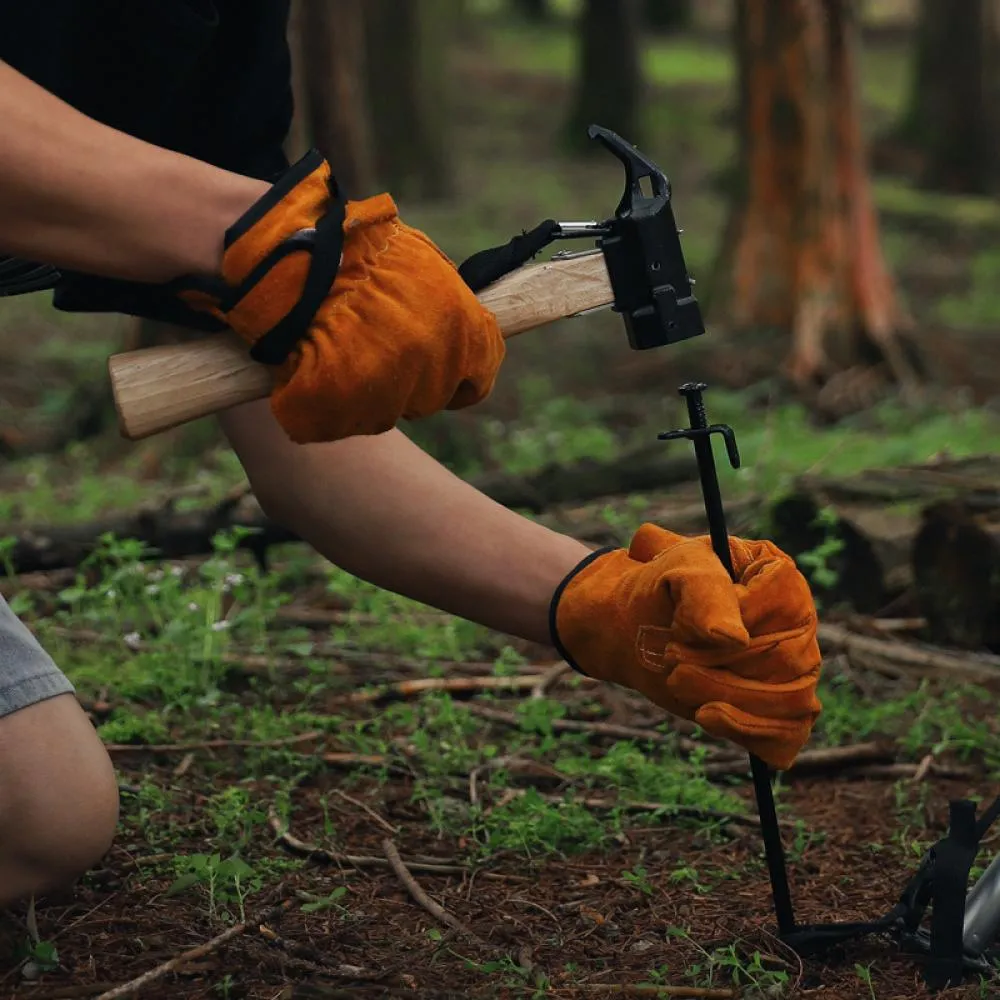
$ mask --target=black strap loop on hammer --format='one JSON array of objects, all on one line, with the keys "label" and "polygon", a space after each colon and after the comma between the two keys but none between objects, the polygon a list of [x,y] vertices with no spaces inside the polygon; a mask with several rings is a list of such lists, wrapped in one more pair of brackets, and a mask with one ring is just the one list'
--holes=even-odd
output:
[{"label": "black strap loop on hammer", "polygon": [[532,229],[514,237],[506,244],[478,252],[467,258],[458,268],[460,275],[473,292],[478,291],[524,264],[557,238],[561,228],[555,220],[549,219]]}]

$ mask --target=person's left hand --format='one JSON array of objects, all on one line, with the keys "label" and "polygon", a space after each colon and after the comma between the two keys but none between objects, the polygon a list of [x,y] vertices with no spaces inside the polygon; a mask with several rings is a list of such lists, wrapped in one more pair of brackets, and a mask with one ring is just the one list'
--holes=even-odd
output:
[{"label": "person's left hand", "polygon": [[593,554],[573,570],[552,598],[552,639],[567,661],[585,675],[630,687],[676,715],[697,723],[712,735],[732,740],[777,769],[788,769],[807,741],[822,707],[816,694],[821,662],[817,636],[817,612],[808,585],[792,559],[769,541],[729,540],[737,582],[733,583],[706,536],[685,537],[647,523],[635,534],[628,549],[612,549]]}]

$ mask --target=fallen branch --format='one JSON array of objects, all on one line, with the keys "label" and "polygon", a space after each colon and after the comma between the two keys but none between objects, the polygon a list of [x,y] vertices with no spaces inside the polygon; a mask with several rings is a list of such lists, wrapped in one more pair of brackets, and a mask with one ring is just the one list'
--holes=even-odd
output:
[{"label": "fallen branch", "polygon": [[531,690],[531,698],[537,700],[543,699],[547,696],[548,692],[556,683],[560,679],[572,669],[568,663],[564,662],[558,662],[553,666],[544,674],[542,680]]},{"label": "fallen branch", "polygon": [[386,837],[382,842],[382,847],[390,866],[411,897],[427,912],[438,921],[451,928],[467,939],[484,946],[484,941],[461,921],[431,899],[421,887],[402,860],[392,840]]},{"label": "fallen branch", "polygon": [[179,969],[186,964],[216,951],[228,942],[242,935],[250,928],[268,923],[281,913],[289,904],[286,900],[255,917],[239,923],[229,928],[210,940],[178,955],[133,979],[99,995],[95,1000],[115,1000],[132,995],[146,987],[151,983]]},{"label": "fallen branch", "polygon": [[740,995],[733,990],[724,988],[706,988],[679,986],[669,986],[650,984],[581,984],[570,987],[550,987],[547,992],[553,995],[575,995],[582,992],[593,993],[608,993],[621,996],[642,996],[678,998],[678,1000],[736,1000]]},{"label": "fallen branch", "polygon": [[457,693],[490,690],[501,690],[516,691],[534,689],[547,675],[543,673],[504,677],[490,676],[480,677],[422,678],[397,682],[363,690],[330,699],[328,705],[367,704],[389,698],[404,698],[418,696],[428,692],[442,692]]},{"label": "fallen branch", "polygon": [[391,834],[396,835],[399,831],[386,820],[366,804],[339,789],[333,789],[334,794],[346,802],[360,809],[375,821],[378,825]]},{"label": "fallen branch", "polygon": [[972,768],[939,764],[933,761],[927,766],[923,760],[919,763],[903,763],[875,764],[850,771],[847,776],[853,778],[887,780],[908,779],[918,781],[930,776],[949,779],[970,779],[976,776],[976,771]]},{"label": "fallen branch", "polygon": [[[350,866],[360,869],[390,867],[387,857],[360,855],[335,852],[304,842],[290,833],[272,808],[269,812],[268,823],[276,837],[276,841],[294,855],[320,863]],[[444,859],[432,861],[407,859],[406,863],[409,870],[438,875],[469,874],[472,868]],[[476,877],[508,881],[529,881],[526,877],[479,871]]]},{"label": "fallen branch", "polygon": [[[797,774],[804,772],[842,769],[861,764],[868,764],[878,762],[892,762],[894,755],[890,748],[877,742],[864,743],[803,751],[786,773]],[[710,762],[704,765],[704,773],[709,776],[740,775],[749,772],[749,763],[745,760]]]},{"label": "fallen branch", "polygon": [[323,762],[333,766],[383,766],[390,764],[390,759],[387,755],[377,754],[369,754],[341,751],[323,753],[321,758]]},{"label": "fallen branch", "polygon": [[859,654],[866,659],[870,657],[896,668],[903,668],[903,672],[918,676],[944,677],[959,677],[981,681],[1000,681],[1000,656],[983,653],[958,654],[941,649],[889,639],[879,639],[857,633],[837,624],[824,624],[819,626],[819,640],[824,651],[843,651],[850,657]]},{"label": "fallen branch", "polygon": [[106,744],[105,749],[110,753],[154,753],[165,754],[184,753],[233,748],[251,748],[270,749],[291,746],[322,738],[325,734],[321,731],[317,730],[293,736],[268,740],[219,739],[192,743],[157,744]]},{"label": "fallen branch", "polygon": [[[689,750],[702,745],[686,740],[675,733],[663,733],[655,730],[603,722],[555,718],[550,721],[553,731],[578,732],[616,739],[626,739],[656,743],[670,744],[677,743],[682,749]],[[521,721],[514,713],[471,702],[466,708],[471,714],[516,728],[521,727]]]},{"label": "fallen branch", "polygon": [[[121,539],[138,539],[157,550],[157,558],[177,558],[212,553],[215,534],[238,527],[252,529],[253,534],[240,541],[240,547],[252,551],[260,560],[273,545],[303,541],[298,535],[266,517],[250,490],[241,484],[216,505],[193,511],[175,511],[173,496],[165,504],[80,525],[64,526],[0,526],[0,538],[11,535],[19,539],[9,555],[14,574],[77,566],[93,551],[101,537],[109,533]],[[471,485],[501,505],[538,513],[555,504],[652,490],[697,480],[697,467],[691,455],[668,455],[662,447],[646,445],[606,462],[583,460],[571,465],[557,463],[522,477],[493,473],[470,480]]]},{"label": "fallen branch", "polygon": [[[708,809],[689,805],[614,799],[604,799],[597,797],[572,799],[575,804],[591,809],[604,811],[618,809],[631,812],[661,812],[669,815],[757,828],[760,820],[753,816]],[[524,794],[524,789],[508,789],[495,809]],[[540,793],[539,797],[545,801],[558,804],[566,801],[564,797],[557,795]],[[788,821],[778,820],[781,825],[788,826]]]},{"label": "fallen branch", "polygon": [[[759,827],[759,818],[742,814],[725,812],[687,805],[658,803],[654,802],[607,799],[592,797],[577,800],[579,804],[589,809],[604,810],[621,809],[627,811],[662,812],[675,816],[730,823],[743,826]],[[563,801],[557,796],[548,796],[541,796],[550,801]],[[783,825],[788,825],[786,821],[778,821]]]}]

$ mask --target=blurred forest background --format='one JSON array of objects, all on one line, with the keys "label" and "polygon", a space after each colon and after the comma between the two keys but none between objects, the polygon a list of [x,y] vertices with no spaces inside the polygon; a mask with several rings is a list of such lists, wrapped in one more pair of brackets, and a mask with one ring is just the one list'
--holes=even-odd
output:
[{"label": "blurred forest background", "polygon": [[[738,430],[752,431],[767,408],[802,407],[813,427],[828,427],[894,402],[935,421],[943,411],[956,417],[955,448],[966,433],[989,435],[989,422],[968,424],[970,407],[996,408],[1000,309],[1000,206],[995,197],[1000,171],[1000,17],[995,0],[868,0],[864,2],[581,0],[297,0],[291,32],[299,107],[288,152],[319,145],[354,194],[392,190],[407,220],[425,229],[457,261],[547,218],[590,219],[611,215],[624,183],[619,163],[585,137],[590,121],[614,128],[657,161],[670,179],[685,252],[709,325],[709,336],[681,347],[639,355],[629,352],[618,318],[609,313],[559,324],[511,341],[509,361],[494,397],[476,411],[428,421],[412,432],[441,459],[466,472],[500,467],[509,452],[520,464],[608,455],[619,442],[617,424],[669,417],[674,382],[695,375],[740,395]],[[219,438],[211,420],[133,448],[118,439],[103,366],[108,353],[148,342],[150,332],[124,318],[61,316],[39,295],[0,304],[0,348],[7,363],[0,384],[0,441],[8,511],[13,478],[44,454],[84,470],[119,468],[134,476],[186,475],[185,459],[207,469]],[[531,433],[561,415],[558,433]]]}]

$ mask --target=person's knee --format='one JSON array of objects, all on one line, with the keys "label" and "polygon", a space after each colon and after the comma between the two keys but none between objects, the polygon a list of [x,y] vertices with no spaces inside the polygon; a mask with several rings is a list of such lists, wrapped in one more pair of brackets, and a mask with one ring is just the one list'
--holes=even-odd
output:
[{"label": "person's knee", "polygon": [[95,730],[73,695],[60,695],[0,719],[0,872],[0,906],[26,896],[64,888],[94,865],[109,851],[117,828],[119,800],[114,768]]}]

